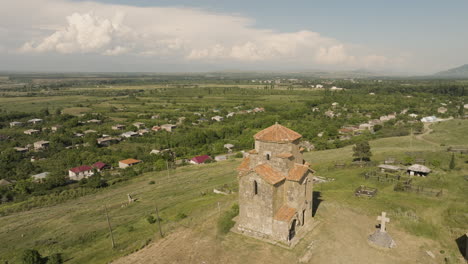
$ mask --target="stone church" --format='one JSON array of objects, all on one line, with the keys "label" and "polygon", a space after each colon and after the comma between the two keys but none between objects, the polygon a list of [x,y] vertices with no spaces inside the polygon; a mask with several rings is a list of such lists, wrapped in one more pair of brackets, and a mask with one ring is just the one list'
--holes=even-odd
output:
[{"label": "stone church", "polygon": [[312,220],[312,171],[308,164],[304,161],[299,142],[302,136],[296,132],[281,125],[276,124],[259,132],[254,136],[255,142],[255,149],[251,150],[238,168],[239,174],[239,203],[240,211],[236,226],[238,232],[251,236],[278,241],[290,246],[293,237],[305,229],[304,225]]}]

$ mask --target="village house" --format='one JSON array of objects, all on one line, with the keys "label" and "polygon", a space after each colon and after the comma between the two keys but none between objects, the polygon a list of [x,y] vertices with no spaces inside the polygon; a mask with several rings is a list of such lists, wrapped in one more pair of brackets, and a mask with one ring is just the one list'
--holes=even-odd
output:
[{"label": "village house", "polygon": [[443,114],[447,112],[449,110],[447,108],[443,107],[439,107],[437,110],[437,112]]},{"label": "village house", "polygon": [[84,137],[84,134],[82,133],[77,132],[75,133],[74,134],[75,137],[80,137],[78,138]]},{"label": "village house", "polygon": [[14,122],[10,122],[10,127],[18,127],[23,126],[23,123],[22,122],[12,121]]},{"label": "village house", "polygon": [[54,132],[56,132],[62,128],[62,126],[60,125],[55,125],[51,127],[51,131]]},{"label": "village house", "polygon": [[397,172],[404,169],[401,169],[403,168],[397,166],[386,164],[381,164],[377,167],[379,168],[381,172],[386,172],[393,173]]},{"label": "village house", "polygon": [[17,152],[24,153],[29,151],[29,148],[18,147],[14,147],[14,148]]},{"label": "village house", "polygon": [[229,112],[226,116],[227,118],[232,117],[235,115],[235,112]]},{"label": "village house", "polygon": [[157,132],[161,130],[162,128],[159,126],[153,126],[151,129],[152,131]]},{"label": "village house", "polygon": [[125,168],[133,166],[142,162],[141,160],[138,160],[130,158],[130,159],[123,160],[119,161],[119,168]]},{"label": "village house", "polygon": [[131,131],[127,131],[129,132],[122,133],[121,136],[121,137],[126,138],[130,138],[139,136],[139,134],[135,132]]},{"label": "village house", "polygon": [[141,136],[142,136],[150,132],[151,131],[147,128],[142,128],[144,129],[140,129],[136,132]]},{"label": "village house", "polygon": [[161,129],[166,131],[168,132],[172,132],[172,130],[173,130],[178,126],[171,124],[163,124],[165,125],[161,125]]},{"label": "village house", "polygon": [[339,87],[334,86],[329,89],[332,91],[341,91],[345,89],[343,88],[341,88]]},{"label": "village house", "polygon": [[424,177],[428,175],[431,171],[429,168],[423,165],[417,164],[413,164],[407,168],[407,173],[411,176],[420,176]]},{"label": "village house", "polygon": [[93,169],[91,166],[86,165],[83,165],[73,168],[72,167],[69,171],[69,177],[71,180],[75,180],[78,181],[84,178],[87,178],[93,175],[94,174]]},{"label": "village house", "polygon": [[46,141],[42,140],[40,141],[34,142],[34,149],[36,150],[40,150],[47,149],[49,145],[49,141]]},{"label": "village house", "polygon": [[232,152],[232,148],[234,148],[234,145],[232,144],[227,143],[229,144],[224,144],[224,146],[223,147],[227,149],[230,154]]},{"label": "village house", "polygon": [[429,116],[421,118],[421,122],[426,123],[430,123],[439,121],[438,120],[438,118],[434,116]]},{"label": "village house", "polygon": [[134,125],[132,126],[134,126],[138,129],[139,129],[145,126],[145,124],[141,122],[136,122],[132,124]]},{"label": "village house", "polygon": [[229,156],[227,155],[218,155],[216,156],[215,157],[215,161],[222,161],[227,160]]},{"label": "village house", "polygon": [[219,122],[224,120],[225,119],[221,116],[215,116],[211,118],[213,120]]},{"label": "village house", "polygon": [[329,110],[324,113],[327,117],[332,118],[336,115],[335,114],[333,111]]},{"label": "village house", "polygon": [[255,142],[255,147],[239,166],[239,216],[235,227],[238,232],[254,237],[282,242],[289,246],[294,245],[296,234],[304,232],[304,226],[312,221],[312,175],[313,171],[305,161],[299,147],[299,142],[302,136],[296,132],[278,124],[276,124],[259,132],[254,136]]},{"label": "village house", "polygon": [[373,130],[374,125],[366,123],[361,124],[359,126],[359,130],[363,130],[363,131],[367,130],[372,132]]},{"label": "village house", "polygon": [[41,182],[45,181],[46,177],[51,173],[49,172],[41,172],[43,173],[36,174],[31,176],[32,180],[35,182]]},{"label": "village house", "polygon": [[151,119],[155,120],[153,119],[159,119],[160,117],[160,115],[158,114],[156,115],[151,116]]},{"label": "village house", "polygon": [[100,172],[105,169],[108,169],[109,167],[108,165],[102,162],[97,162],[92,165],[90,166],[93,168],[97,171]]},{"label": "village house", "polygon": [[116,124],[118,125],[114,125],[110,128],[113,130],[121,130],[125,129],[126,126],[121,124]]},{"label": "village house", "polygon": [[29,130],[25,130],[23,133],[27,135],[32,135],[40,133],[40,131],[35,129],[27,129]]},{"label": "village house", "polygon": [[417,118],[419,116],[416,114],[412,113],[407,116],[414,118]]},{"label": "village house", "polygon": [[35,118],[27,121],[29,122],[27,123],[31,123],[35,125],[43,122],[43,120],[41,119]]},{"label": "village house", "polygon": [[109,137],[102,137],[97,139],[97,144],[101,146],[110,146],[111,144],[119,142],[120,140],[119,138]]},{"label": "village house", "polygon": [[257,107],[252,110],[254,113],[263,112],[266,110],[262,107]]},{"label": "village house", "polygon": [[202,156],[197,156],[192,158],[190,161],[191,164],[202,164],[206,162],[206,161],[211,159],[211,157],[207,155],[200,155]]},{"label": "village house", "polygon": [[93,130],[92,130],[91,129],[89,130],[84,131],[84,135],[85,134],[97,133],[97,131]]},{"label": "village house", "polygon": [[101,120],[93,119],[89,120],[88,119],[87,123],[96,124],[100,124],[103,122]]}]

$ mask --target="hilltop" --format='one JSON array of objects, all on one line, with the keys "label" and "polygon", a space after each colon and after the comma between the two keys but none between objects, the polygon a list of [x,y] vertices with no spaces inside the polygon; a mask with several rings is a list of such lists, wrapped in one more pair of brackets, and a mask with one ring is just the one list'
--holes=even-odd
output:
[{"label": "hilltop", "polygon": [[432,74],[433,77],[450,78],[468,78],[468,64],[466,64],[461,66],[436,73],[433,76]]}]

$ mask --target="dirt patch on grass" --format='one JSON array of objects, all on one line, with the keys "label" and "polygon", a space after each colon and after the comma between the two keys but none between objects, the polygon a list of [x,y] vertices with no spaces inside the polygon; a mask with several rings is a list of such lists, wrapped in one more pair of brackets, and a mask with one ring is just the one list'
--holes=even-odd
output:
[{"label": "dirt patch on grass", "polygon": [[[439,247],[437,243],[431,240],[413,236],[399,230],[391,223],[387,229],[397,244],[396,248],[388,250],[376,248],[368,243],[367,236],[373,232],[377,223],[373,217],[360,214],[352,209],[341,206],[335,203],[329,203],[323,202],[320,207],[317,216],[322,223],[305,237],[296,248],[290,250],[279,247],[254,239],[231,233],[224,237],[218,236],[215,229],[216,221],[212,219],[192,228],[183,228],[137,252],[113,262],[119,264],[142,263],[299,263],[390,263],[443,263],[443,256],[438,251]],[[435,258],[430,257],[426,252],[429,249],[435,256]]]}]

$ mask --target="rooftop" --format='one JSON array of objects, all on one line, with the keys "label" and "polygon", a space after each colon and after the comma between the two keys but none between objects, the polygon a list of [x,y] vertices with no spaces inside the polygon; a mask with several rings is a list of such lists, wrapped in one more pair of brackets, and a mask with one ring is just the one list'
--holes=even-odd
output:
[{"label": "rooftop", "polygon": [[122,160],[118,162],[121,163],[122,163],[130,165],[131,164],[135,164],[140,162],[142,161],[138,160],[130,158],[131,159]]},{"label": "rooftop", "polygon": [[254,168],[255,172],[259,175],[267,182],[274,185],[286,179],[285,178],[280,172],[279,172],[270,167],[269,165],[265,164],[261,164]]},{"label": "rooftop", "polygon": [[297,181],[297,182],[301,181],[304,176],[309,170],[309,168],[308,164],[306,164],[304,165],[295,163],[293,168],[290,169],[288,174],[287,179],[293,181]]},{"label": "rooftop", "polygon": [[303,136],[298,133],[290,129],[276,123],[276,124],[265,129],[261,131],[254,135],[254,139],[256,140],[268,142],[283,143],[285,143],[292,142],[301,138]]},{"label": "rooftop", "polygon": [[278,221],[289,222],[294,216],[296,212],[296,209],[288,207],[289,206],[283,205],[276,213],[274,217],[274,219]]}]

